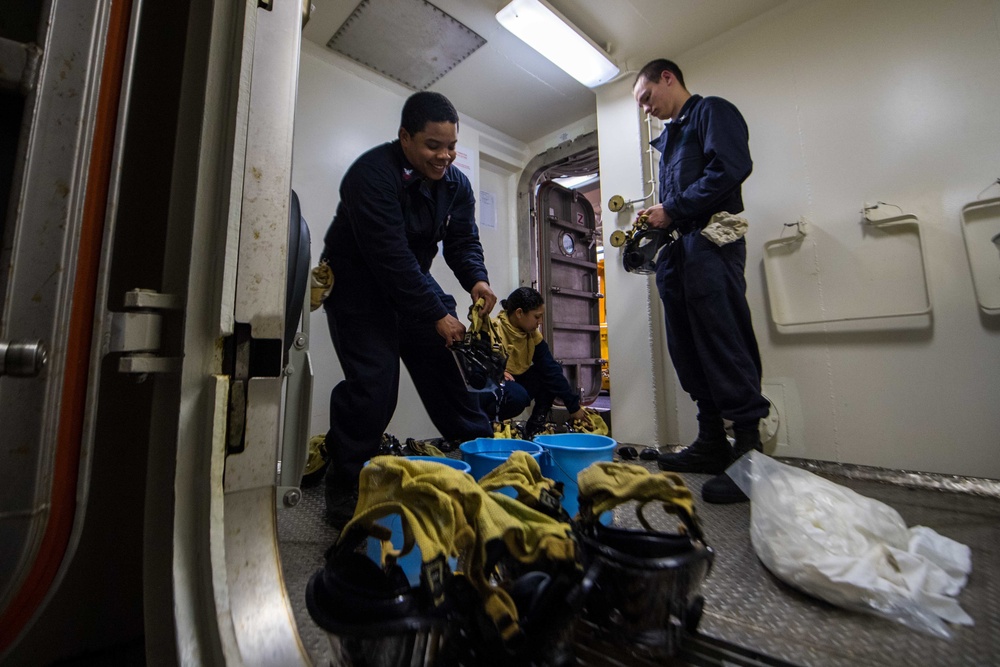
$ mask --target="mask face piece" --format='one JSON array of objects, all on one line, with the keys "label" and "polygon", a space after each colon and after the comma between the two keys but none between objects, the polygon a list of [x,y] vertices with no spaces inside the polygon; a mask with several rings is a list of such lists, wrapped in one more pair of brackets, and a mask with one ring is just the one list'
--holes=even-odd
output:
[{"label": "mask face piece", "polygon": [[675,239],[671,230],[656,228],[638,229],[624,244],[622,259],[624,268],[627,272],[643,274],[654,273],[656,261],[662,248],[669,246]]},{"label": "mask face piece", "polygon": [[507,360],[491,343],[488,336],[468,335],[464,340],[454,343],[451,348],[464,380],[470,391],[493,391],[504,381],[504,371]]}]

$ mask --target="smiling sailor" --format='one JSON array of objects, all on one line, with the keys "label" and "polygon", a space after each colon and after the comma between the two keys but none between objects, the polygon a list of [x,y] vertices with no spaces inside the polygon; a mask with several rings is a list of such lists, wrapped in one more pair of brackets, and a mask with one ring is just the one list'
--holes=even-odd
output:
[{"label": "smiling sailor", "polygon": [[356,160],[342,179],[338,209],[324,240],[324,255],[335,276],[334,286],[324,304],[332,340],[345,377],[332,391],[327,449],[332,461],[326,476],[326,521],[339,529],[352,517],[357,500],[359,474],[364,464],[375,452],[396,408],[401,358],[431,419],[444,438],[461,441],[492,436],[492,426],[464,382],[449,347],[465,335],[465,326],[457,319],[455,298],[445,293],[429,272],[441,241],[446,262],[474,302],[483,297],[487,315],[497,300],[490,286],[474,214],[475,198],[469,181],[452,163],[456,156],[459,116],[450,101],[439,93],[419,92],[408,98],[403,107],[398,139],[369,150]]}]

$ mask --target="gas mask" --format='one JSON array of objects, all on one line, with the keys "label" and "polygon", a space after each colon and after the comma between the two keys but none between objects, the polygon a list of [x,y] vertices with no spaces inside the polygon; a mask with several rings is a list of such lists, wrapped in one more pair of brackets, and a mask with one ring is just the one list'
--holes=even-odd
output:
[{"label": "gas mask", "polygon": [[507,355],[495,326],[487,314],[480,313],[479,308],[484,305],[484,300],[480,299],[470,308],[469,315],[470,324],[463,339],[452,344],[451,349],[463,378],[470,391],[495,391],[503,382],[507,359]]},{"label": "gas mask", "polygon": [[454,343],[451,348],[464,380],[470,391],[493,390],[503,382],[507,358],[491,342],[488,335],[482,332],[468,332],[462,341]]},{"label": "gas mask", "polygon": [[664,229],[652,227],[648,224],[648,216],[644,215],[638,217],[628,231],[617,230],[611,234],[610,242],[613,247],[623,247],[622,257],[623,267],[627,272],[643,274],[654,273],[656,261],[663,248],[668,247],[677,239],[676,229],[672,226]]}]

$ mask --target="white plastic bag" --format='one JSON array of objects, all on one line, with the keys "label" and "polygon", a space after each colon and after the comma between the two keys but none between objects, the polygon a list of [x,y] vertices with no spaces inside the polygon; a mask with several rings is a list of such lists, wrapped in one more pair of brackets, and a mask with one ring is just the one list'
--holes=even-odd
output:
[{"label": "white plastic bag", "polygon": [[945,639],[951,636],[944,622],[966,625],[974,623],[954,598],[964,586],[971,571],[971,549],[928,528],[919,526],[909,529],[895,509],[804,470],[783,464],[757,452],[751,452],[726,471],[751,499],[751,541],[758,556],[767,569],[791,586],[843,608],[875,614]]}]

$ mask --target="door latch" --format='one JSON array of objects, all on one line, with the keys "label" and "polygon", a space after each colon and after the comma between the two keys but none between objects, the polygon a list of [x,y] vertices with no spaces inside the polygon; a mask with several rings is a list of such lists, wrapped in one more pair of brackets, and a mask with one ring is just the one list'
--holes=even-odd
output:
[{"label": "door latch", "polygon": [[39,340],[33,341],[0,341],[0,376],[19,377],[36,377],[41,373],[47,362],[47,350],[43,342]]}]

